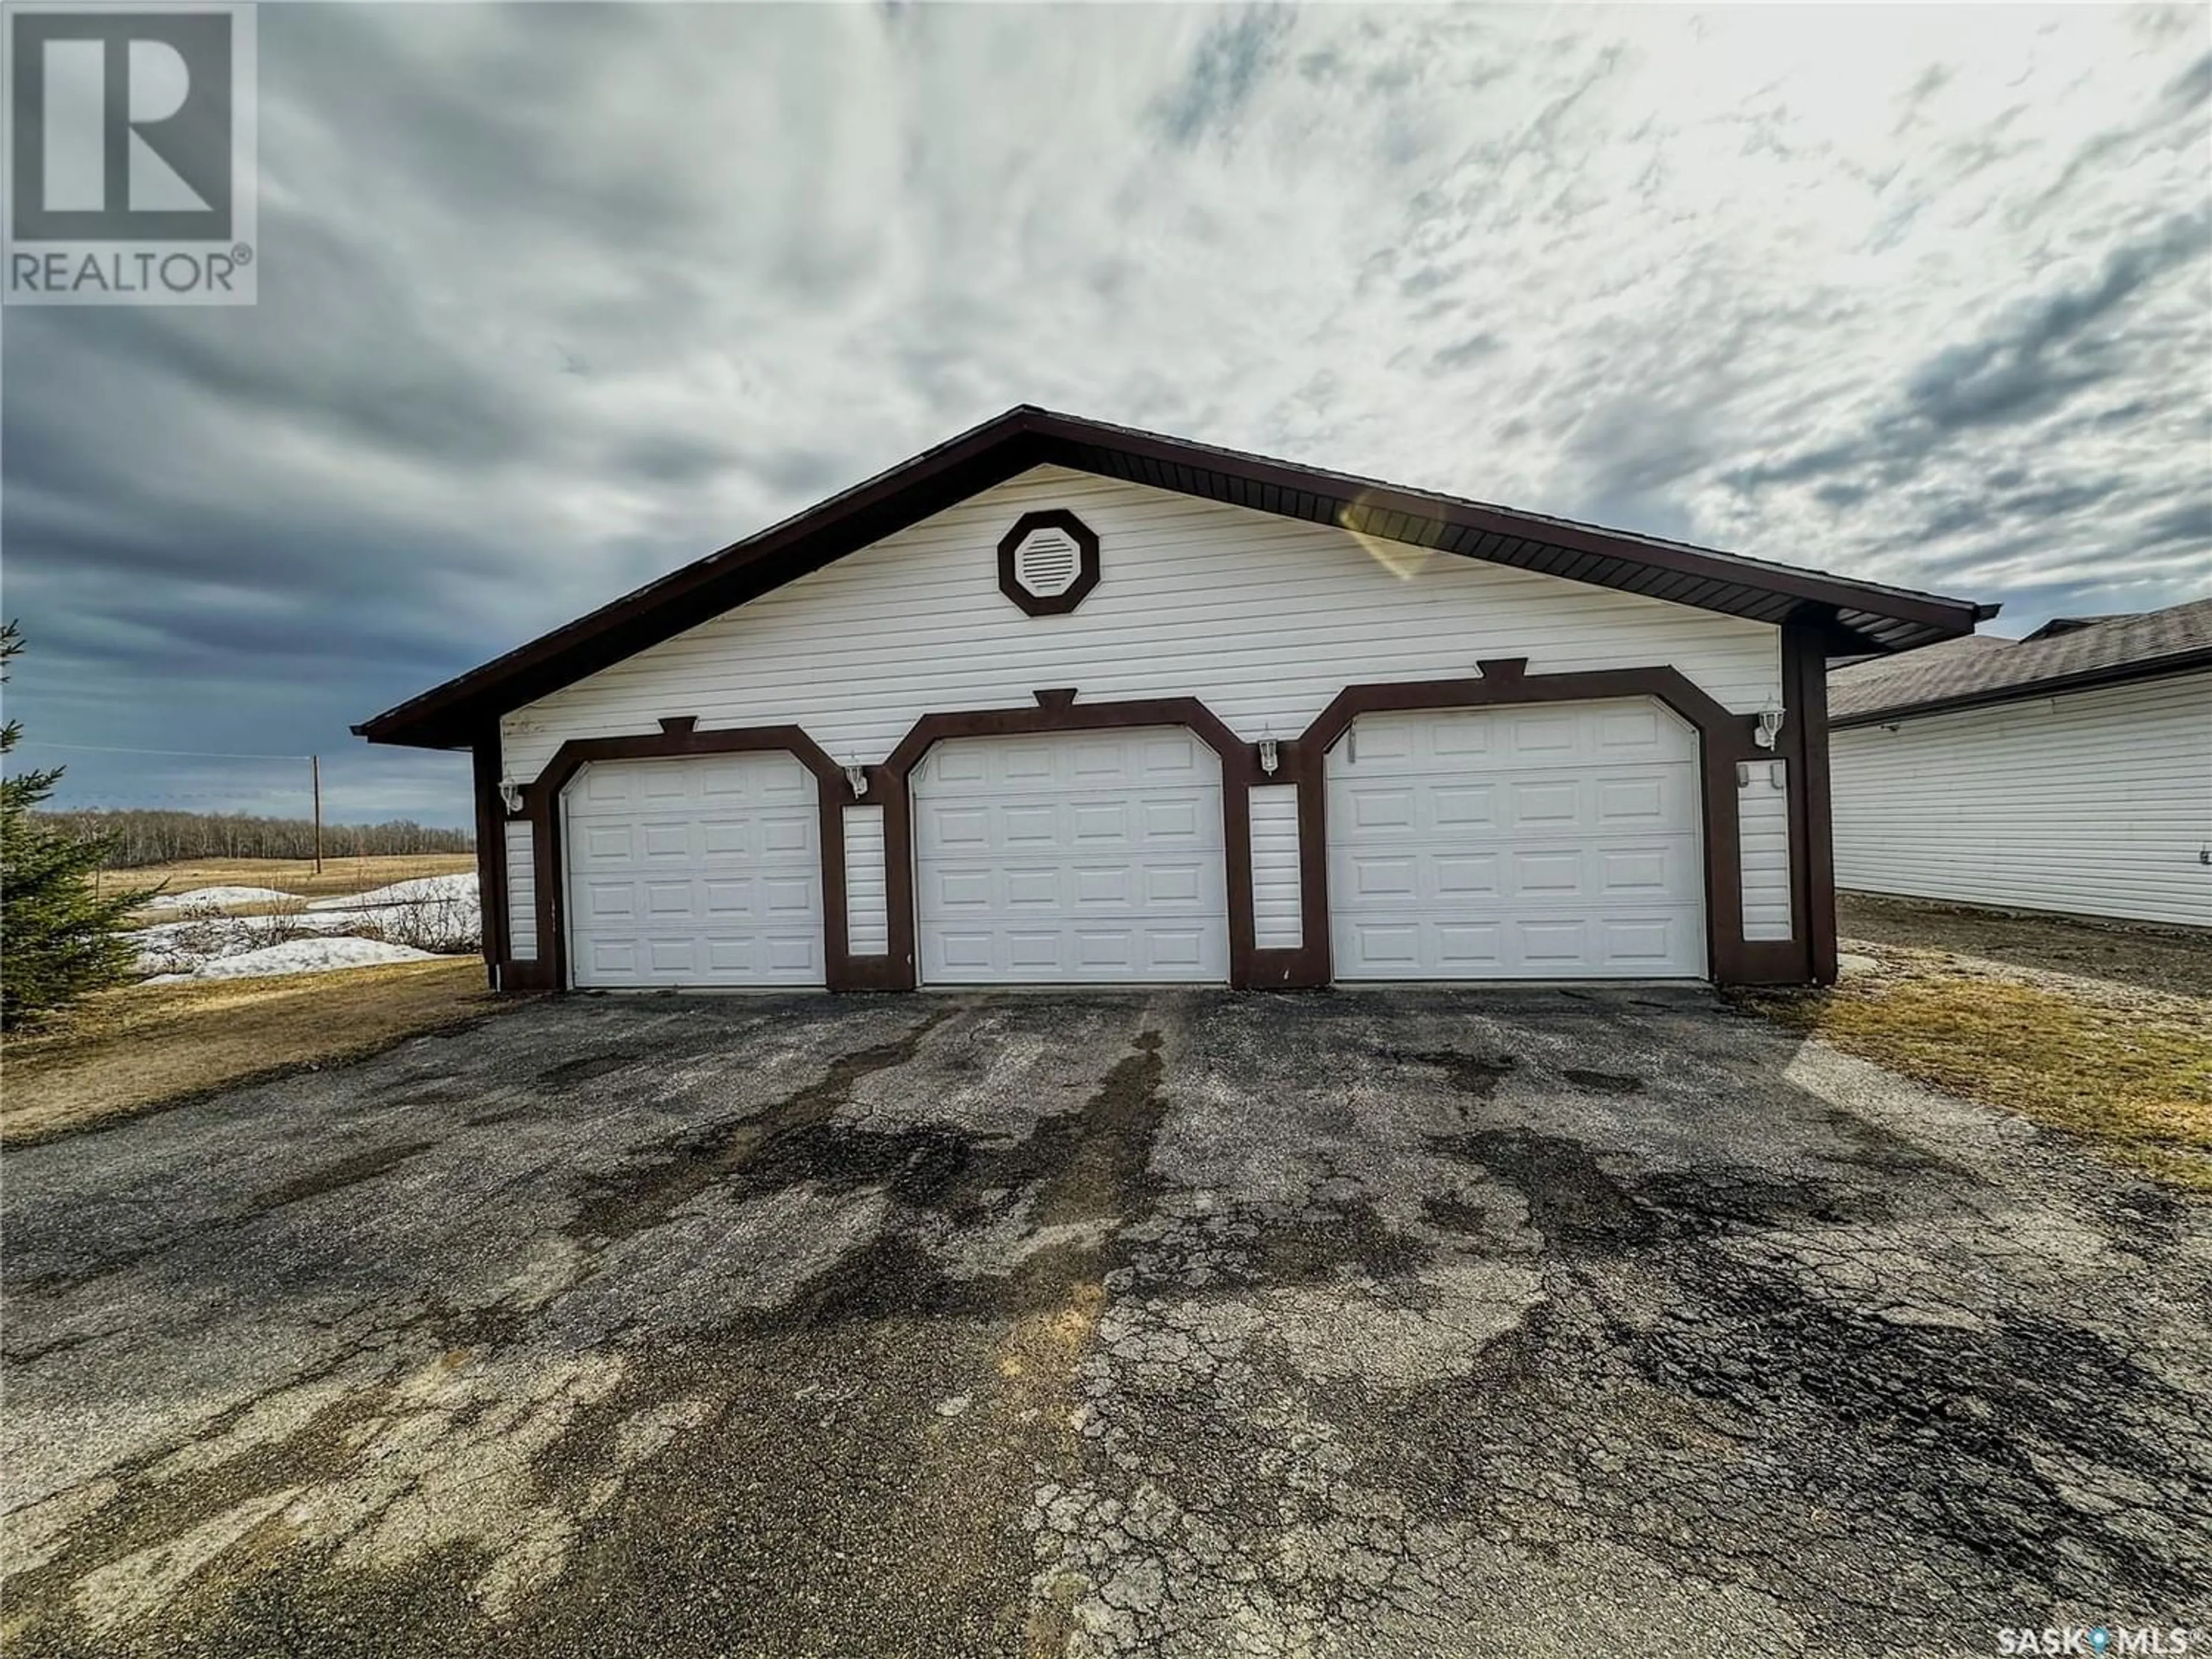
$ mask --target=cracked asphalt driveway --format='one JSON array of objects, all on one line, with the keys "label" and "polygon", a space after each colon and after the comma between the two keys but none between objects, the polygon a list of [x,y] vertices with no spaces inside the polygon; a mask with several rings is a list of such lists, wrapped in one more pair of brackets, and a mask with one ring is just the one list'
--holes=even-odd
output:
[{"label": "cracked asphalt driveway", "polygon": [[2000,1115],[1922,1091],[1691,993],[1413,991],[1365,994],[571,1000],[8,1158],[3,1623],[9,1655],[1396,1655],[1991,1653],[2000,1628],[2070,1623],[2201,1626],[2212,1588],[2212,1212]]}]

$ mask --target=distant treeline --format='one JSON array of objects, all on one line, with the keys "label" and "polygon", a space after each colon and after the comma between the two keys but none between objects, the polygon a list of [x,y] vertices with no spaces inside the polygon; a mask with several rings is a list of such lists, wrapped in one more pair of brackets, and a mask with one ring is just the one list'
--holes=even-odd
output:
[{"label": "distant treeline", "polygon": [[[35,812],[33,817],[62,832],[76,837],[108,836],[116,843],[106,867],[129,868],[192,859],[311,859],[315,853],[313,820],[149,810],[105,809]],[[432,828],[404,819],[374,824],[323,824],[321,846],[325,858],[467,853],[473,848],[473,836],[466,830]]]}]

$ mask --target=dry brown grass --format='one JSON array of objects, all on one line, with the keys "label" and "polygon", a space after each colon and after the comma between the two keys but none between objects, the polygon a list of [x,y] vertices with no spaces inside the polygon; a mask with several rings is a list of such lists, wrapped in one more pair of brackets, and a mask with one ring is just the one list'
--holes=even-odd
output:
[{"label": "dry brown grass", "polygon": [[411,1035],[469,1021],[515,1005],[486,994],[481,958],[467,957],[308,975],[122,988],[91,998],[50,1030],[7,1040],[0,1093],[0,1145],[16,1145],[52,1138],[226,1085],[369,1053]]},{"label": "dry brown grass", "polygon": [[2212,1191],[2212,1000],[2138,992],[2116,984],[2054,974],[2027,972],[1935,951],[1853,944],[1881,962],[1881,972],[1850,977],[1831,992],[1759,1000],[1759,1006],[1784,1022],[1918,1080],[2017,1113],[2045,1126],[2086,1138],[2118,1158],[2196,1188]]},{"label": "dry brown grass", "polygon": [[473,854],[398,855],[325,860],[322,873],[316,874],[313,861],[249,859],[189,860],[103,873],[99,881],[105,888],[165,886],[168,895],[181,894],[197,888],[223,885],[265,887],[310,898],[360,892],[410,878],[474,872],[477,863]]}]

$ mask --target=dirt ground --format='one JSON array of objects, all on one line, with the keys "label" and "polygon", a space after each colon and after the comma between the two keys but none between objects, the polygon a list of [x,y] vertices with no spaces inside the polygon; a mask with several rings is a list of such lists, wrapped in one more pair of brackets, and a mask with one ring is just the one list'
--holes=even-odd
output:
[{"label": "dirt ground", "polygon": [[1838,895],[1838,929],[1845,939],[1948,951],[2024,967],[2115,980],[2155,991],[2212,999],[2212,927],[2192,929],[2142,923],[2000,912],[1887,896],[1843,892]]},{"label": "dirt ground", "polygon": [[1990,1654],[2002,1629],[2096,1624],[2202,1627],[2212,1600],[2212,1207],[2008,1115],[1929,1091],[1690,989],[1331,993],[569,999],[9,1155],[0,1503],[9,1659],[215,1656],[1016,1659],[1507,1659]]},{"label": "dirt ground", "polygon": [[305,1065],[319,1065],[374,1050],[408,1036],[491,1016],[515,1005],[488,996],[483,962],[473,956],[307,975],[161,986],[128,986],[97,994],[60,1017],[49,1030],[9,1037],[5,1050],[6,1087],[0,1096],[0,1145],[17,1146],[113,1121],[177,1097]]}]

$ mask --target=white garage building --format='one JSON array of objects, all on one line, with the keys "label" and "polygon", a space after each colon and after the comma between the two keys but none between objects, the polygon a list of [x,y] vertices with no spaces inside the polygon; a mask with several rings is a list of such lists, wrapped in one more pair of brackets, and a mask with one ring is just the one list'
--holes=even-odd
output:
[{"label": "white garage building", "polygon": [[1831,679],[1836,872],[1841,888],[1980,905],[2212,927],[2212,599],[2141,615],[2055,621],[2019,641],[1978,636],[1838,669]]},{"label": "white garage building", "polygon": [[927,986],[1152,982],[1310,988],[1341,981],[1700,978],[1741,983],[1824,981],[1835,963],[1825,700],[1827,660],[1966,636],[1987,608],[1389,485],[1022,407],[362,724],[368,738],[473,752],[492,981],[503,988],[777,986],[891,990]]}]

